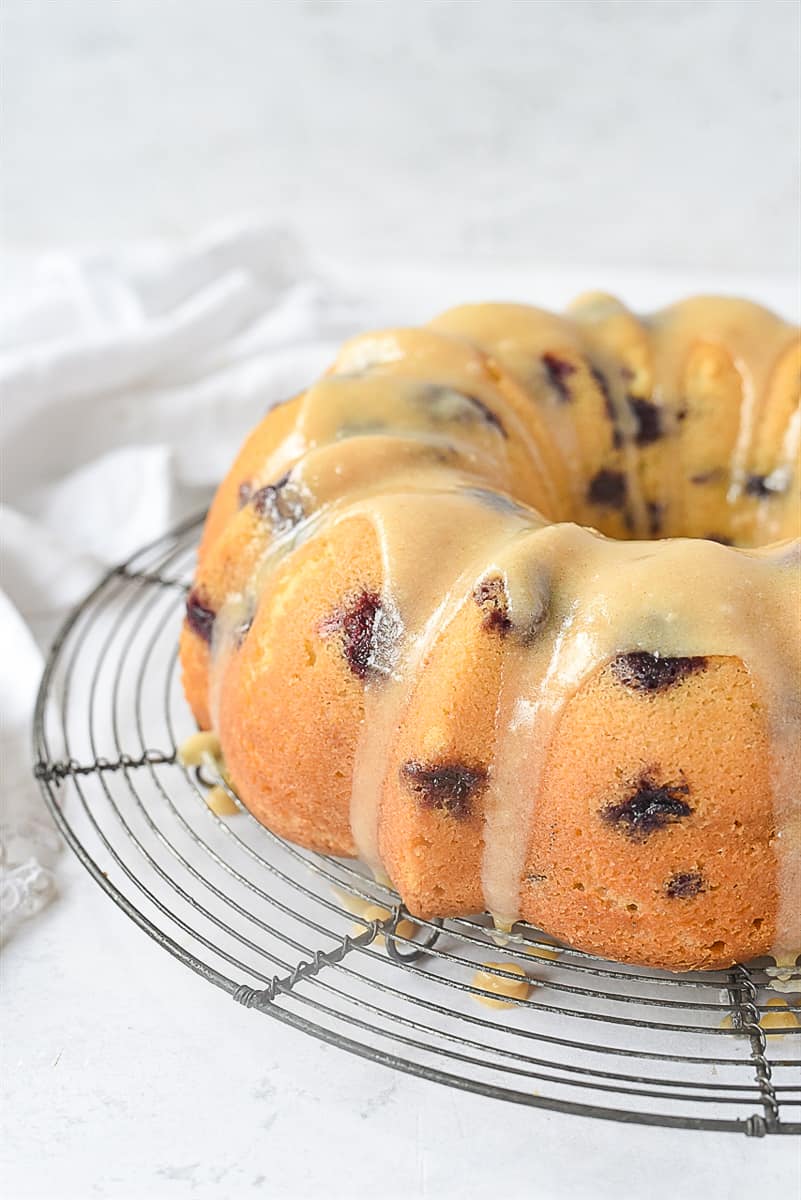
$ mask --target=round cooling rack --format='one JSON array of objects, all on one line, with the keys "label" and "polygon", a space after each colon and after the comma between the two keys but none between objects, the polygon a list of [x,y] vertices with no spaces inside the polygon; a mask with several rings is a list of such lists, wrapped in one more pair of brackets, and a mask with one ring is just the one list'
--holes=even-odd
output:
[{"label": "round cooling rack", "polygon": [[[35,772],[56,823],[73,851],[111,899],[162,947],[234,1000],[351,1052],[424,1078],[493,1097],[566,1113],[658,1126],[740,1132],[754,1136],[800,1132],[799,1028],[778,1028],[777,1014],[799,1014],[798,994],[787,994],[788,1009],[771,1006],[770,977],[759,964],[682,976],[612,963],[566,948],[554,956],[552,944],[534,929],[520,923],[509,941],[496,945],[486,918],[409,923],[397,895],[365,875],[356,864],[303,851],[263,829],[243,808],[229,816],[217,816],[204,800],[209,780],[179,763],[176,749],[195,728],[181,691],[176,646],[202,517],[198,516],[113,570],[70,617],[52,649],[38,697],[34,731]],[[502,978],[524,966],[533,983],[528,995],[499,1010],[480,1003],[491,994],[475,983],[477,969]],[[801,994],[801,971],[783,983]]]}]

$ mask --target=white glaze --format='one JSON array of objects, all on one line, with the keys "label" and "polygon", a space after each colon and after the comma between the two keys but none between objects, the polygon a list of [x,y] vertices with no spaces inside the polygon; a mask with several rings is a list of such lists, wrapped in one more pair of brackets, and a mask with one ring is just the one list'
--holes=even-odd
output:
[{"label": "white glaze", "polygon": [[[684,372],[691,352],[705,343],[736,366],[741,382],[739,429],[728,468],[727,508],[740,514],[758,426],[777,362],[791,345],[792,330],[770,314],[742,302],[696,299],[669,309],[643,325],[610,297],[593,296],[576,303],[573,322],[519,306],[473,306],[446,314],[427,329],[393,331],[348,342],[332,371],[304,395],[296,429],[270,458],[269,471],[290,469],[309,519],[267,543],[244,596],[231,597],[214,625],[211,713],[216,722],[220,677],[244,612],[252,609],[277,560],[325,523],[365,517],[375,529],[383,566],[382,609],[396,630],[390,659],[365,682],[365,711],[354,770],[351,816],[354,840],[364,861],[381,873],[378,831],[387,764],[428,651],[463,607],[490,566],[503,577],[513,623],[521,624],[542,609],[542,627],[533,639],[506,638],[500,693],[497,698],[495,752],[488,774],[482,877],[486,905],[503,928],[518,919],[520,882],[542,771],[564,707],[589,677],[618,654],[640,649],[656,656],[733,656],[743,661],[757,683],[770,730],[779,904],[775,954],[790,955],[801,943],[801,820],[800,585],[797,541],[783,540],[759,549],[734,549],[701,539],[613,540],[584,525],[607,518],[588,498],[580,443],[568,403],[561,401],[541,363],[547,352],[601,365],[621,444],[609,447],[606,462],[624,477],[627,510],[634,536],[642,538],[648,527],[646,493],[655,459],[648,445],[636,444],[637,422],[627,396],[632,388],[647,393],[667,437],[682,418]],[[751,537],[796,533],[790,492],[749,516]],[[775,469],[797,489],[799,416],[789,415]],[[528,494],[542,509],[497,503],[483,490]],[[663,446],[659,483],[674,501],[686,484],[673,479]]]}]

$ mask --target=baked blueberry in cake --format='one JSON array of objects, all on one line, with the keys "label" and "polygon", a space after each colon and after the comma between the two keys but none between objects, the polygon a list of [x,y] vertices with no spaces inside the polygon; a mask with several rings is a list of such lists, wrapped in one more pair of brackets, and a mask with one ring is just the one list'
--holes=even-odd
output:
[{"label": "baked blueberry in cake", "polygon": [[797,331],[763,308],[735,299],[695,298],[641,319],[609,296],[581,297],[564,317],[520,305],[472,305],[450,311],[422,328],[383,331],[349,341],[322,380],[267,415],[245,442],[208,515],[181,641],[184,688],[200,728],[217,731],[230,778],[244,805],[270,829],[309,848],[361,858],[390,877],[411,912],[427,919],[489,910],[503,926],[520,918],[579,948],[619,960],[677,969],[721,967],[769,952],[784,960],[801,947],[801,623],[799,446],[801,355]]}]

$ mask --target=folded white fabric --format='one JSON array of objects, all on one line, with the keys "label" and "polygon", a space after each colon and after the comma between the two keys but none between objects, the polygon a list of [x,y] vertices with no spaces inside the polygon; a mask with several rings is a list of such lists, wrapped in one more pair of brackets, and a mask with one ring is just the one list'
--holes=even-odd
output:
[{"label": "folded white fabric", "polygon": [[118,255],[54,255],[39,263],[25,295],[5,298],[0,325],[0,445],[3,495],[0,510],[0,742],[5,770],[0,825],[0,910],[6,935],[20,918],[39,910],[53,892],[53,858],[57,843],[31,775],[30,722],[45,646],[62,619],[104,570],[204,503],[250,425],[271,405],[298,390],[321,371],[340,339],[360,327],[360,307],[308,260],[292,240],[273,229],[242,225],[216,232],[183,249],[153,247]]}]

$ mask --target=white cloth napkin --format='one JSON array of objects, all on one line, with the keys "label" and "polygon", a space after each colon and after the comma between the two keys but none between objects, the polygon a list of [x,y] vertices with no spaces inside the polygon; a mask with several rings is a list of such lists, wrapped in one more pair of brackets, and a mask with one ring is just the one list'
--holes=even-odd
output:
[{"label": "white cloth napkin", "polygon": [[349,298],[343,286],[312,265],[291,238],[273,229],[243,225],[216,232],[183,249],[151,247],[124,254],[57,255],[38,262],[21,295],[6,298],[0,318],[0,455],[3,463],[0,526],[0,750],[4,766],[0,813],[0,915],[6,936],[20,919],[39,910],[54,892],[54,859],[59,845],[31,775],[30,722],[46,646],[64,616],[106,569],[206,502],[248,428],[272,404],[288,396],[318,375],[343,337],[358,329],[363,306]]}]

